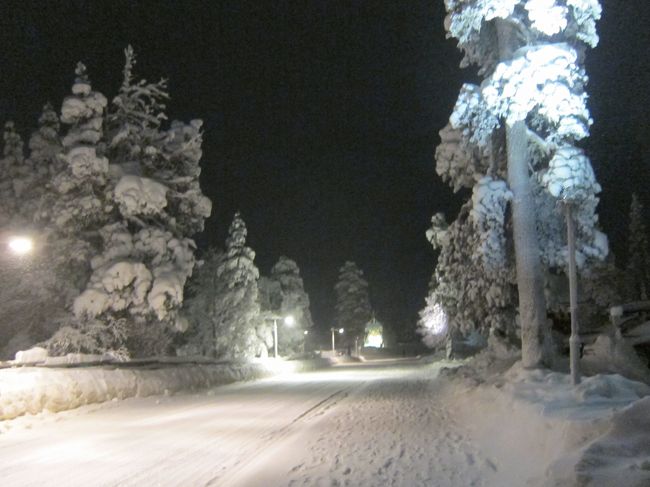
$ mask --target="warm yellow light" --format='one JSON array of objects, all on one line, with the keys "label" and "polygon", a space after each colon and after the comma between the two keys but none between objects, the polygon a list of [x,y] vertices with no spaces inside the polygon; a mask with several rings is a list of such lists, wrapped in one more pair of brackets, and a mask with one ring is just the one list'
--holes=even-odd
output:
[{"label": "warm yellow light", "polygon": [[20,236],[14,236],[9,239],[8,245],[10,250],[14,253],[19,255],[23,255],[28,253],[32,251],[33,247],[33,243],[31,238]]}]

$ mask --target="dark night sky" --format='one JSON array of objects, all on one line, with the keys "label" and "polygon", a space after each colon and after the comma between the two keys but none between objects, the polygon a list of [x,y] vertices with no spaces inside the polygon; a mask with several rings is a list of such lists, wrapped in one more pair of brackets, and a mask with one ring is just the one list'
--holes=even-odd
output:
[{"label": "dark night sky", "polygon": [[[172,99],[168,112],[171,118],[205,120],[202,186],[215,205],[199,245],[222,244],[234,211],[240,208],[249,228],[249,241],[265,274],[281,254],[295,259],[301,267],[316,323],[325,328],[331,324],[337,268],[346,260],[354,260],[363,268],[370,283],[371,300],[380,318],[401,328],[413,328],[436,258],[423,235],[435,211],[455,212],[459,202],[435,174],[433,157],[438,131],[446,123],[461,83],[472,75],[457,68],[460,56],[453,42],[444,40],[444,1],[320,1],[186,1],[182,2],[72,1],[41,2],[4,0],[0,24],[0,121],[14,119],[25,136],[33,128],[44,101],[51,100],[58,105],[70,90],[75,62],[86,62],[95,88],[112,98],[120,82],[124,47],[131,42],[139,56],[136,74],[152,79],[168,77]],[[605,0],[600,47],[589,54],[591,108],[595,123],[587,146],[603,188],[602,220],[618,254],[622,252],[630,190],[638,191],[650,208],[647,188],[650,160],[650,55],[650,10],[647,0]]]}]

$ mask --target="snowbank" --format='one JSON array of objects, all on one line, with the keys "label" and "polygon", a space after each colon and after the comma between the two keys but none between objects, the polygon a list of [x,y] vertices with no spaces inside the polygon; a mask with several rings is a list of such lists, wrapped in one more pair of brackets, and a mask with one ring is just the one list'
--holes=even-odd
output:
[{"label": "snowbank", "polygon": [[525,371],[518,362],[505,374],[487,378],[462,370],[446,375],[467,378],[460,387],[456,379],[448,390],[448,407],[453,408],[484,450],[491,455],[497,481],[495,485],[558,486],[599,486],[624,485],[628,487],[650,486],[650,396],[650,387],[642,383],[629,380],[619,375],[600,375],[584,378],[580,385],[573,387],[567,374],[544,371]]},{"label": "snowbank", "polygon": [[196,390],[244,380],[250,380],[278,374],[307,371],[328,365],[327,360],[290,361],[268,360],[253,363],[189,364],[162,363],[133,367],[110,365],[81,368],[63,368],[23,367],[0,370],[0,420],[12,419],[28,413],[35,414],[45,410],[55,412],[72,409],[83,405],[133,397],[142,397]]}]

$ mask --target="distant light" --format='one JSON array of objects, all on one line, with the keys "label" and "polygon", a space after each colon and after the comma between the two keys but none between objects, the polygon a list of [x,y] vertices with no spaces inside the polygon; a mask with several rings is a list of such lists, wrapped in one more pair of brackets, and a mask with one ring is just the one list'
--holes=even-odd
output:
[{"label": "distant light", "polygon": [[339,328],[338,332],[339,334],[343,334],[344,332],[344,328]]},{"label": "distant light", "polygon": [[310,334],[309,333],[309,331],[308,330],[304,330],[303,334],[306,335]]},{"label": "distant light", "polygon": [[295,320],[293,316],[292,315],[288,315],[290,316],[285,317],[284,321],[287,326],[292,326],[295,324]]},{"label": "distant light", "polygon": [[370,347],[381,348],[383,344],[383,339],[381,334],[369,334],[366,339],[364,345],[366,347]]},{"label": "distant light", "polygon": [[33,248],[33,243],[31,238],[25,237],[20,236],[10,237],[8,244],[10,250],[14,253],[19,255],[23,255],[29,253]]}]

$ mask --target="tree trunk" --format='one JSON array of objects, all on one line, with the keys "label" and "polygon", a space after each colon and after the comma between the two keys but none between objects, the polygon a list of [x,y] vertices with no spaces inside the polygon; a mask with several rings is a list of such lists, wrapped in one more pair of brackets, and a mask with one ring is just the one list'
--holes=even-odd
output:
[{"label": "tree trunk", "polygon": [[[521,323],[522,363],[525,368],[538,368],[551,366],[552,358],[546,312],[543,278],[536,226],[536,216],[528,166],[528,151],[527,128],[524,121],[520,121],[511,126],[506,126],[508,183],[513,195],[512,204],[513,230],[519,305],[519,314]],[[497,30],[499,41],[500,58],[503,62],[511,59],[517,45],[513,27],[504,21],[498,21]]]},{"label": "tree trunk", "polygon": [[524,368],[537,368],[551,365],[551,356],[547,341],[548,332],[543,280],[538,240],[536,230],[536,219],[533,196],[531,191],[527,155],[527,138],[525,122],[521,121],[506,129],[508,162],[508,183],[513,194],[512,209],[514,242],[521,328],[522,350],[522,360]]}]

